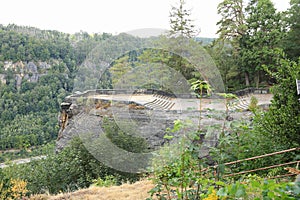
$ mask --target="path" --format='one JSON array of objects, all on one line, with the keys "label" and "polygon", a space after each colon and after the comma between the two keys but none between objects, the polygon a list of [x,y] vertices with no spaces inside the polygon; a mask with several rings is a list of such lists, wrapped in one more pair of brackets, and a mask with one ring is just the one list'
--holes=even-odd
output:
[{"label": "path", "polygon": [[[9,162],[12,164],[18,164],[16,165],[21,164],[28,163],[34,160],[46,159],[45,158],[47,157],[45,156],[37,156],[35,157],[27,158],[14,160]],[[3,168],[11,166],[9,165],[11,164],[0,163],[0,168]]]}]

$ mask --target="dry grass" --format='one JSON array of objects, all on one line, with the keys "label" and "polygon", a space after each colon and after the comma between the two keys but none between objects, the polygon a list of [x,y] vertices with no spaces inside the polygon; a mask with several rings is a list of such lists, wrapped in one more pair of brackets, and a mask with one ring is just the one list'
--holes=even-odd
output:
[{"label": "dry grass", "polygon": [[87,189],[84,189],[69,193],[60,194],[56,196],[40,195],[34,196],[29,199],[34,200],[144,200],[149,197],[148,191],[152,189],[154,186],[152,182],[148,180],[143,180],[145,181],[140,181],[133,184],[124,184],[120,186],[104,187],[97,187],[93,186]]}]

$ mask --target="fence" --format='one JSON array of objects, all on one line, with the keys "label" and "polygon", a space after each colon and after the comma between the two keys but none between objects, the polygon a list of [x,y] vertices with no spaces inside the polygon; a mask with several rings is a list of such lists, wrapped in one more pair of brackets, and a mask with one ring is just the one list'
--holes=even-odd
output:
[{"label": "fence", "polygon": [[270,92],[269,88],[246,88],[246,89],[235,91],[237,92],[232,92],[238,96],[245,96],[251,94],[269,94]]},{"label": "fence", "polygon": [[[298,165],[296,166],[298,167],[300,163],[300,160],[296,160],[298,161],[294,161],[283,163],[262,167],[244,171],[242,171],[234,173],[224,174],[223,177],[231,177],[238,176],[254,172],[256,172],[265,170],[272,169],[285,166],[290,166],[294,164]],[[268,157],[272,156],[300,150],[300,147],[296,147],[298,148],[294,148],[276,152],[271,153],[253,157],[239,160],[235,161],[229,162],[222,164],[223,166],[228,167],[235,164],[241,163],[247,161],[253,161],[259,159]],[[294,176],[298,174],[296,173],[287,173],[289,174],[279,175],[281,176],[271,177],[272,178],[279,178],[283,177]],[[215,166],[204,169],[203,171],[208,171],[209,168],[213,168],[216,173],[217,169],[222,165],[220,163],[219,165],[215,165]],[[296,169],[295,169],[294,171],[300,171]],[[293,169],[295,168],[290,168]],[[290,169],[289,172],[291,171]]]}]

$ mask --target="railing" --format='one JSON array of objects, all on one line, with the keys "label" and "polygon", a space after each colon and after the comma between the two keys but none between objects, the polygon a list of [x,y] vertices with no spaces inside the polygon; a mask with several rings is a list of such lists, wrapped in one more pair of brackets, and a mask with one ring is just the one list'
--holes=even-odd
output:
[{"label": "railing", "polygon": [[[209,171],[209,169],[214,169],[212,170],[216,172],[217,170],[221,165],[229,167],[231,165],[241,163],[247,161],[251,161],[256,160],[258,159],[272,156],[286,153],[300,150],[300,147],[296,147],[298,148],[294,148],[276,152],[271,153],[253,157],[229,162],[222,164],[217,165],[203,169],[202,171]],[[289,166],[295,164],[297,164],[298,167],[300,163],[300,160],[296,160],[298,161],[294,161],[273,165],[257,168],[244,171],[236,172],[237,173],[224,174],[223,177],[231,177],[238,176],[254,172],[262,171],[265,170],[272,169],[285,166]],[[294,176],[297,174],[290,173],[289,174],[279,175],[281,176],[271,177],[274,178],[285,177],[290,176]]]},{"label": "railing", "polygon": [[165,96],[173,98],[195,98],[195,95],[191,93],[181,93],[175,94],[168,92],[160,90],[152,89],[139,89],[135,90],[121,89],[97,89],[95,90],[89,90],[82,92],[80,92],[70,95],[69,98],[86,97],[88,97],[94,95],[111,95],[126,94],[130,95],[131,94],[148,94],[152,95],[153,94]]},{"label": "railing", "polygon": [[245,96],[251,94],[269,94],[270,92],[269,88],[244,88],[246,89],[239,90],[235,92],[232,93],[235,94],[238,96]]}]

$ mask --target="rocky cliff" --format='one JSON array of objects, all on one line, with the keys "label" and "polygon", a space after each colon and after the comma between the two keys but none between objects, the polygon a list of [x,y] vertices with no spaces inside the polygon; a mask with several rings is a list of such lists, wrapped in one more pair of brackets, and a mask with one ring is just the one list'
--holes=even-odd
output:
[{"label": "rocky cliff", "polygon": [[[211,148],[217,145],[220,133],[224,130],[229,130],[231,123],[236,120],[247,119],[251,118],[251,112],[245,110],[240,112],[235,111],[226,116],[224,109],[224,99],[219,99],[214,97],[211,99],[202,99],[202,108],[200,113],[198,108],[199,99],[187,98],[175,98],[168,96],[153,94],[134,94],[128,95],[128,91],[98,91],[96,90],[67,97],[61,105],[61,112],[59,117],[60,125],[60,129],[56,147],[57,153],[67,146],[73,137],[79,137],[89,152],[102,162],[109,166],[121,171],[131,172],[135,173],[147,169],[148,165],[156,151],[163,147],[171,146],[170,151],[178,151],[180,144],[180,138],[184,138],[189,144],[194,143],[202,144],[199,153],[199,157],[207,157]],[[147,149],[146,153],[135,153],[119,148],[107,135],[104,122],[108,120],[116,124],[123,133],[135,137],[142,138],[147,144]],[[175,122],[179,120],[183,122],[178,130],[173,130]],[[170,108],[167,104],[171,102],[176,104]],[[115,127],[110,127],[110,131],[115,131]],[[176,109],[180,107],[184,109]]]},{"label": "rocky cliff", "polygon": [[47,74],[52,67],[59,64],[59,60],[50,60],[49,62],[35,61],[37,62],[30,61],[32,62],[25,62],[21,61],[13,63],[14,62],[8,61],[0,62],[0,82],[4,84],[6,83],[9,76],[13,76],[15,80],[18,89],[21,85],[22,81],[27,80],[28,82],[32,82],[37,83],[40,78],[41,77]]},{"label": "rocky cliff", "polygon": [[[59,119],[61,128],[59,132],[57,143],[57,151],[59,151],[67,145],[74,136],[78,136],[80,137],[87,132],[93,132],[97,138],[99,134],[104,134],[102,123],[104,118],[107,118],[117,124],[121,130],[132,135],[144,138],[147,142],[150,149],[157,149],[166,143],[171,142],[163,137],[168,133],[174,136],[174,141],[188,132],[196,131],[199,123],[199,111],[191,109],[189,110],[152,110],[145,107],[134,102],[122,101],[123,100],[114,101],[102,99],[94,99],[92,100],[87,97],[82,97],[78,96],[65,98],[65,102],[61,104],[61,113]],[[209,146],[214,146],[216,143],[220,132],[215,130],[216,125],[220,128],[224,121],[222,112],[206,110],[201,113],[202,117],[201,124],[207,133],[205,139],[209,144]],[[179,119],[186,122],[190,126],[186,126],[183,130],[170,133],[168,130],[173,129],[174,121]]]}]

